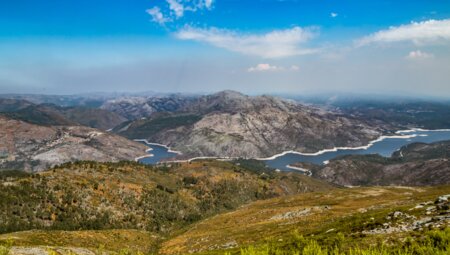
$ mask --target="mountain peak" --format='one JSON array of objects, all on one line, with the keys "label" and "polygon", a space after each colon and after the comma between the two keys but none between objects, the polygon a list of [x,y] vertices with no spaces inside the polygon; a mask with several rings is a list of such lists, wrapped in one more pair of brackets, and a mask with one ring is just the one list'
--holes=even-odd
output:
[{"label": "mountain peak", "polygon": [[221,97],[229,99],[239,98],[243,98],[247,97],[247,96],[237,91],[231,90],[225,90],[212,94],[212,96]]}]

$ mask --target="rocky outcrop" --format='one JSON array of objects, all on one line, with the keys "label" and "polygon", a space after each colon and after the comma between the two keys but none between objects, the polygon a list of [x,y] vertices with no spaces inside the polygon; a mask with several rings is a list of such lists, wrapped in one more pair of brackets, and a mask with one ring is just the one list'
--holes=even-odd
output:
[{"label": "rocky outcrop", "polygon": [[[152,118],[131,123],[117,132],[130,138],[145,138],[150,141],[165,144],[184,153],[185,156],[245,157],[250,158],[267,157],[284,151],[293,150],[303,152],[313,152],[327,148],[342,146],[360,146],[366,144],[380,135],[382,130],[370,126],[360,121],[332,112],[295,103],[295,102],[269,96],[250,97],[233,91],[226,91],[198,98],[179,111],[179,116],[191,115],[200,117],[194,122],[161,128],[161,120],[168,116],[157,116]],[[147,135],[141,131],[147,129]],[[153,132],[158,128],[160,132]]]},{"label": "rocky outcrop", "polygon": [[106,162],[105,161],[133,160],[137,157],[144,155],[147,147],[141,144],[134,142],[122,137],[94,129],[81,126],[41,126],[32,124],[17,120],[0,117],[0,169],[16,169],[30,171],[40,171],[52,166],[70,161],[89,160]]}]

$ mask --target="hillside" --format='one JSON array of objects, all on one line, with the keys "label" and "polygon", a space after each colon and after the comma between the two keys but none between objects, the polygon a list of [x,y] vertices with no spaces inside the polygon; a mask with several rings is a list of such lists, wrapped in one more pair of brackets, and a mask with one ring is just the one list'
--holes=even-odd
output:
[{"label": "hillside", "polygon": [[[450,184],[450,141],[445,141],[430,144],[418,143],[411,144],[402,148],[394,154],[391,158],[387,158],[377,155],[351,155],[331,160],[329,164],[322,166],[303,166],[312,170],[313,177],[325,180],[329,182],[341,185],[357,186],[362,185],[405,185],[420,186]],[[299,166],[304,164],[298,164]]]},{"label": "hillside", "polygon": [[146,139],[150,141],[164,144],[184,153],[184,157],[193,156],[245,157],[250,158],[265,157],[289,150],[294,150],[304,152],[313,152],[326,148],[332,148],[338,146],[358,146],[366,144],[380,135],[383,129],[370,126],[361,121],[331,112],[298,104],[294,102],[268,96],[249,97],[234,91],[226,91],[198,98],[178,111],[165,114],[157,114],[147,119],[143,119],[124,124],[114,129],[118,134],[135,139]]},{"label": "hillside", "polygon": [[[50,249],[59,251],[63,254],[70,254],[69,250],[78,254],[88,254],[108,251],[125,252],[134,254],[138,251],[145,252],[152,251],[157,254],[328,254],[353,254],[357,255],[376,254],[447,254],[450,241],[449,216],[449,209],[450,186],[421,188],[399,187],[379,187],[332,190],[278,197],[257,201],[197,222],[193,221],[180,230],[168,235],[159,233],[123,229],[119,230],[85,231],[58,231],[54,230],[26,231],[0,235],[0,245],[10,239],[14,240],[13,254],[25,253],[36,254]],[[110,193],[108,181],[105,186],[99,186],[99,192]],[[122,194],[130,193],[133,186],[124,185]],[[205,163],[198,162],[198,168]],[[104,196],[110,202],[111,196]],[[179,190],[173,194],[181,194]]]},{"label": "hillside", "polygon": [[246,168],[230,162],[210,161],[201,161],[167,166],[153,167],[130,162],[110,163],[82,162],[65,164],[45,172],[34,174],[11,171],[0,173],[0,232],[4,233],[34,229],[47,230],[93,230],[126,229],[145,230],[158,235],[167,235],[180,230],[192,223],[220,212],[231,210],[252,201],[313,191],[326,191],[334,188],[330,185],[296,173],[275,173],[263,168]]},{"label": "hillside", "polygon": [[[344,189],[321,193],[311,193],[272,199],[263,201],[258,201],[232,212],[226,213],[200,222],[192,227],[186,232],[163,243],[160,250],[162,254],[208,253],[221,254],[216,250],[221,250],[223,255],[224,250],[239,251],[239,247],[246,247],[252,245],[258,253],[250,253],[241,252],[241,254],[293,254],[301,251],[308,244],[308,240],[317,242],[316,247],[309,247],[311,251],[302,254],[328,254],[323,251],[318,253],[319,244],[332,252],[336,248],[341,251],[348,250],[339,254],[349,254],[348,249],[358,247],[365,248],[376,247],[382,243],[385,247],[393,244],[402,245],[408,245],[398,243],[397,239],[415,235],[426,237],[425,230],[449,227],[448,219],[450,215],[448,209],[449,203],[444,196],[441,202],[434,204],[435,200],[442,195],[449,194],[450,186],[430,188],[411,188],[405,187]],[[389,252],[383,253],[374,249],[374,253],[363,253],[356,252],[353,254],[394,254]],[[450,237],[447,231],[445,242],[449,243]],[[441,248],[449,250],[443,242]]]},{"label": "hillside", "polygon": [[45,126],[32,124],[25,122],[0,116],[0,169],[14,169],[30,171],[40,171],[57,164],[59,164],[70,161],[87,160],[108,161],[133,160],[137,157],[145,155],[147,147],[139,143],[134,142],[122,137],[95,129],[81,126]]},{"label": "hillside", "polygon": [[33,124],[48,126],[63,125],[68,126],[81,125],[104,130],[108,130],[124,122],[126,119],[114,113],[101,109],[78,106],[70,107],[63,107],[52,104],[34,104],[24,100],[6,99],[0,99],[0,115],[13,119],[24,121]]}]

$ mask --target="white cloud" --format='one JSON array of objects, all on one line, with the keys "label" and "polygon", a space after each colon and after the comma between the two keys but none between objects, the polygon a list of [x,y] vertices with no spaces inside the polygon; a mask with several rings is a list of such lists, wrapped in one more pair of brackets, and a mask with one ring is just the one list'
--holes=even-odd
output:
[{"label": "white cloud", "polygon": [[417,50],[415,51],[411,51],[407,56],[408,59],[424,59],[433,58],[434,56],[434,55],[429,53],[420,51],[421,50]]},{"label": "white cloud", "polygon": [[284,68],[264,63],[260,63],[262,64],[259,64],[254,67],[251,67],[246,71],[251,72],[258,72],[273,71],[277,71],[284,70]]},{"label": "white cloud", "polygon": [[431,20],[420,22],[413,22],[409,24],[390,28],[386,30],[382,30],[360,39],[356,42],[357,46],[362,46],[374,43],[412,42],[417,45],[441,43],[450,41],[450,18],[445,20]]},{"label": "white cloud", "polygon": [[184,14],[185,9],[183,4],[182,3],[177,1],[178,0],[166,0],[169,5],[169,9],[175,14],[176,18],[179,18],[183,16]]},{"label": "white cloud", "polygon": [[156,6],[152,8],[147,10],[146,12],[152,16],[152,20],[157,23],[161,24],[161,25],[169,21],[170,21],[170,19],[165,17],[161,11],[162,10],[158,7]]},{"label": "white cloud", "polygon": [[252,67],[248,68],[247,71],[250,72],[261,72],[286,71],[298,71],[299,69],[299,67],[295,65],[293,65],[289,68],[286,68],[282,66],[271,65],[267,63],[262,63]]},{"label": "white cloud", "polygon": [[190,0],[166,0],[166,6],[156,6],[146,11],[153,17],[153,21],[162,24],[176,20],[182,18],[186,12],[196,12],[204,9],[211,10],[213,6],[214,0],[198,0],[194,1]]},{"label": "white cloud", "polygon": [[336,18],[338,15],[338,13],[332,12],[330,14],[331,19],[332,18]]},{"label": "white cloud", "polygon": [[214,0],[205,0],[204,3],[206,8],[210,9],[212,7],[213,1]]},{"label": "white cloud", "polygon": [[279,58],[316,53],[319,50],[300,47],[301,43],[305,43],[314,37],[314,29],[304,29],[299,27],[295,27],[291,29],[280,30],[276,30],[263,34],[240,34],[236,32],[228,30],[215,28],[204,29],[186,26],[174,34],[178,39],[185,40],[192,40],[207,43],[217,47],[226,49],[230,51],[267,58]]}]

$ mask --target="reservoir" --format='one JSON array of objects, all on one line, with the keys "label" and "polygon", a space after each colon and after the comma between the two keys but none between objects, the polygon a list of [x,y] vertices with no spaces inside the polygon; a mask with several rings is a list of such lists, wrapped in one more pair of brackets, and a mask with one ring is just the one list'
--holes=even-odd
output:
[{"label": "reservoir", "polygon": [[[389,157],[403,146],[412,143],[418,142],[425,143],[429,143],[447,140],[450,140],[450,130],[419,130],[398,131],[396,135],[383,137],[375,141],[368,145],[357,148],[339,148],[331,150],[325,150],[320,152],[307,154],[309,153],[288,152],[265,159],[262,159],[269,167],[286,171],[293,171],[287,166],[299,162],[305,162],[317,164],[325,164],[330,160],[337,157],[346,155],[367,154],[378,154],[382,156]],[[146,145],[153,149],[149,152],[155,156],[140,159],[139,161],[146,164],[155,164],[162,161],[171,159],[178,154],[169,151],[169,149],[163,146],[154,144],[148,144]]]}]

